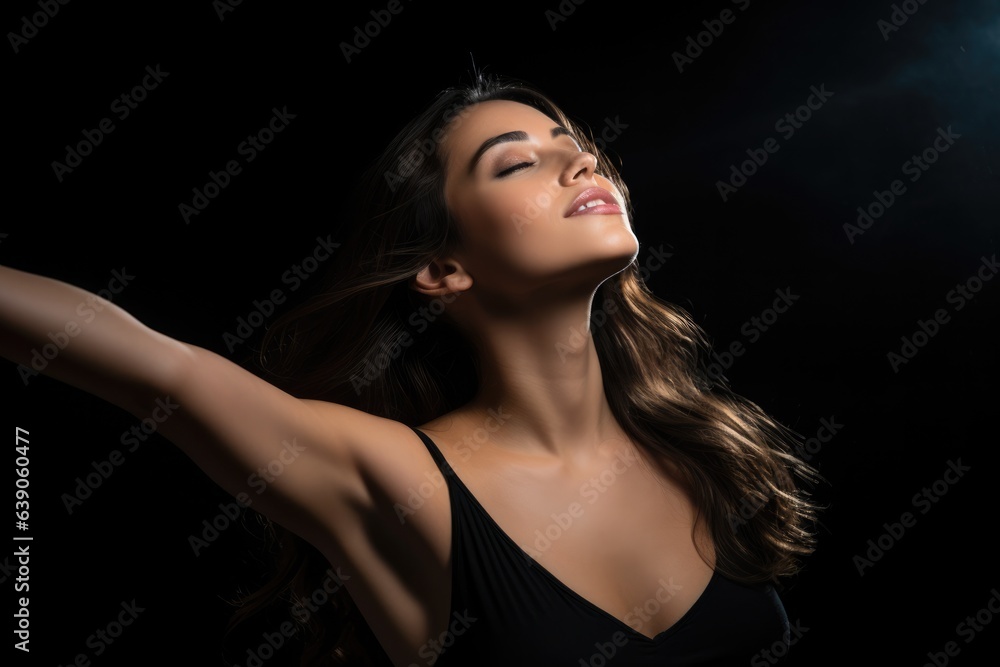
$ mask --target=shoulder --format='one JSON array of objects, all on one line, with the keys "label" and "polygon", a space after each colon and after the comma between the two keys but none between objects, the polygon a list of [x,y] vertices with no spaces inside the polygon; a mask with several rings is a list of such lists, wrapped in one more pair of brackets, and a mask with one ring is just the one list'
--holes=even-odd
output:
[{"label": "shoulder", "polygon": [[359,530],[364,530],[364,524],[374,522],[398,528],[405,525],[418,508],[433,508],[410,526],[420,532],[427,530],[437,532],[441,526],[447,525],[447,504],[447,492],[428,494],[423,488],[429,480],[434,480],[434,490],[442,489],[438,467],[428,447],[414,428],[399,421],[379,416],[342,405],[318,400],[304,399],[303,403],[317,418],[323,431],[334,434],[352,479],[346,505],[352,517],[339,516],[341,520],[356,522]]}]

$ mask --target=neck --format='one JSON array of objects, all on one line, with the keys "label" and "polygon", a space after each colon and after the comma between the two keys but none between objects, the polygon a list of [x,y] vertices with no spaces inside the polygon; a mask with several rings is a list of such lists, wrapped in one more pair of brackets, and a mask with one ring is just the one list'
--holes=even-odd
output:
[{"label": "neck", "polygon": [[592,455],[603,442],[624,438],[621,430],[610,409],[604,389],[602,371],[590,329],[592,295],[577,302],[554,307],[550,303],[543,311],[492,322],[481,328],[475,339],[482,375],[480,389],[475,398],[463,407],[470,427],[492,415],[503,420],[502,426],[490,434],[490,440],[499,446],[524,452],[549,454],[565,460],[581,462]]}]

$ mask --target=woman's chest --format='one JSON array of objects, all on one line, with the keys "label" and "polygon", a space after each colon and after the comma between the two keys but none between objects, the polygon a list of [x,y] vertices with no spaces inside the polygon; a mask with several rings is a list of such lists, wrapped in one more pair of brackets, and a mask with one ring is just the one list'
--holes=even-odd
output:
[{"label": "woman's chest", "polygon": [[587,465],[571,468],[558,465],[527,466],[522,463],[493,460],[455,470],[494,525],[560,584],[598,610],[626,624],[645,636],[653,637],[680,619],[706,589],[714,571],[714,551],[705,525],[696,527],[696,507],[678,482],[651,469],[628,448],[618,448]]}]

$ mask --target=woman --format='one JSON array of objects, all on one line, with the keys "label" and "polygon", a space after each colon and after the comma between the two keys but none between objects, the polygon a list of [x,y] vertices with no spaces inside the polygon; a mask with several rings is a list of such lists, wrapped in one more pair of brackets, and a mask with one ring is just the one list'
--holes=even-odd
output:
[{"label": "woman", "polygon": [[[208,350],[155,333],[110,302],[43,371],[142,417],[165,395],[180,406],[158,429],[234,497],[247,493],[247,476],[275,461],[283,462],[253,506],[271,521],[281,545],[281,575],[249,601],[241,618],[285,593],[295,619],[313,629],[315,642],[302,664],[581,665],[743,664],[783,639],[788,619],[771,583],[796,571],[798,557],[811,551],[814,507],[795,486],[794,476],[812,479],[811,469],[790,454],[794,434],[706,373],[707,338],[685,312],[652,296],[640,278],[627,189],[606,157],[549,99],[525,85],[480,77],[472,86],[447,90],[399,133],[362,182],[357,223],[323,289],[268,329],[257,375]],[[26,366],[51,331],[63,330],[80,301],[94,296],[67,284],[5,267],[0,270],[3,356]],[[335,603],[311,614],[303,603],[336,570]]]}]

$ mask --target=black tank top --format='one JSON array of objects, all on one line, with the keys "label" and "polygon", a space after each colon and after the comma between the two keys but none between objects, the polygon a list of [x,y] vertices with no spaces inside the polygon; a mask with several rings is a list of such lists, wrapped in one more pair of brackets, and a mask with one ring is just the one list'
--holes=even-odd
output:
[{"label": "black tank top", "polygon": [[[451,548],[452,574],[451,611],[448,629],[418,651],[423,663],[437,667],[494,666],[586,667],[595,666],[673,667],[738,665],[746,667],[755,656],[786,639],[790,626],[782,603],[771,585],[745,586],[714,573],[705,591],[674,625],[651,638],[577,594],[537,562],[500,528],[455,473],[433,441],[420,430],[413,428],[426,446],[445,478],[450,499],[452,537]],[[650,617],[658,612],[656,595],[647,604]],[[672,581],[661,581],[662,599],[667,599]]]}]

